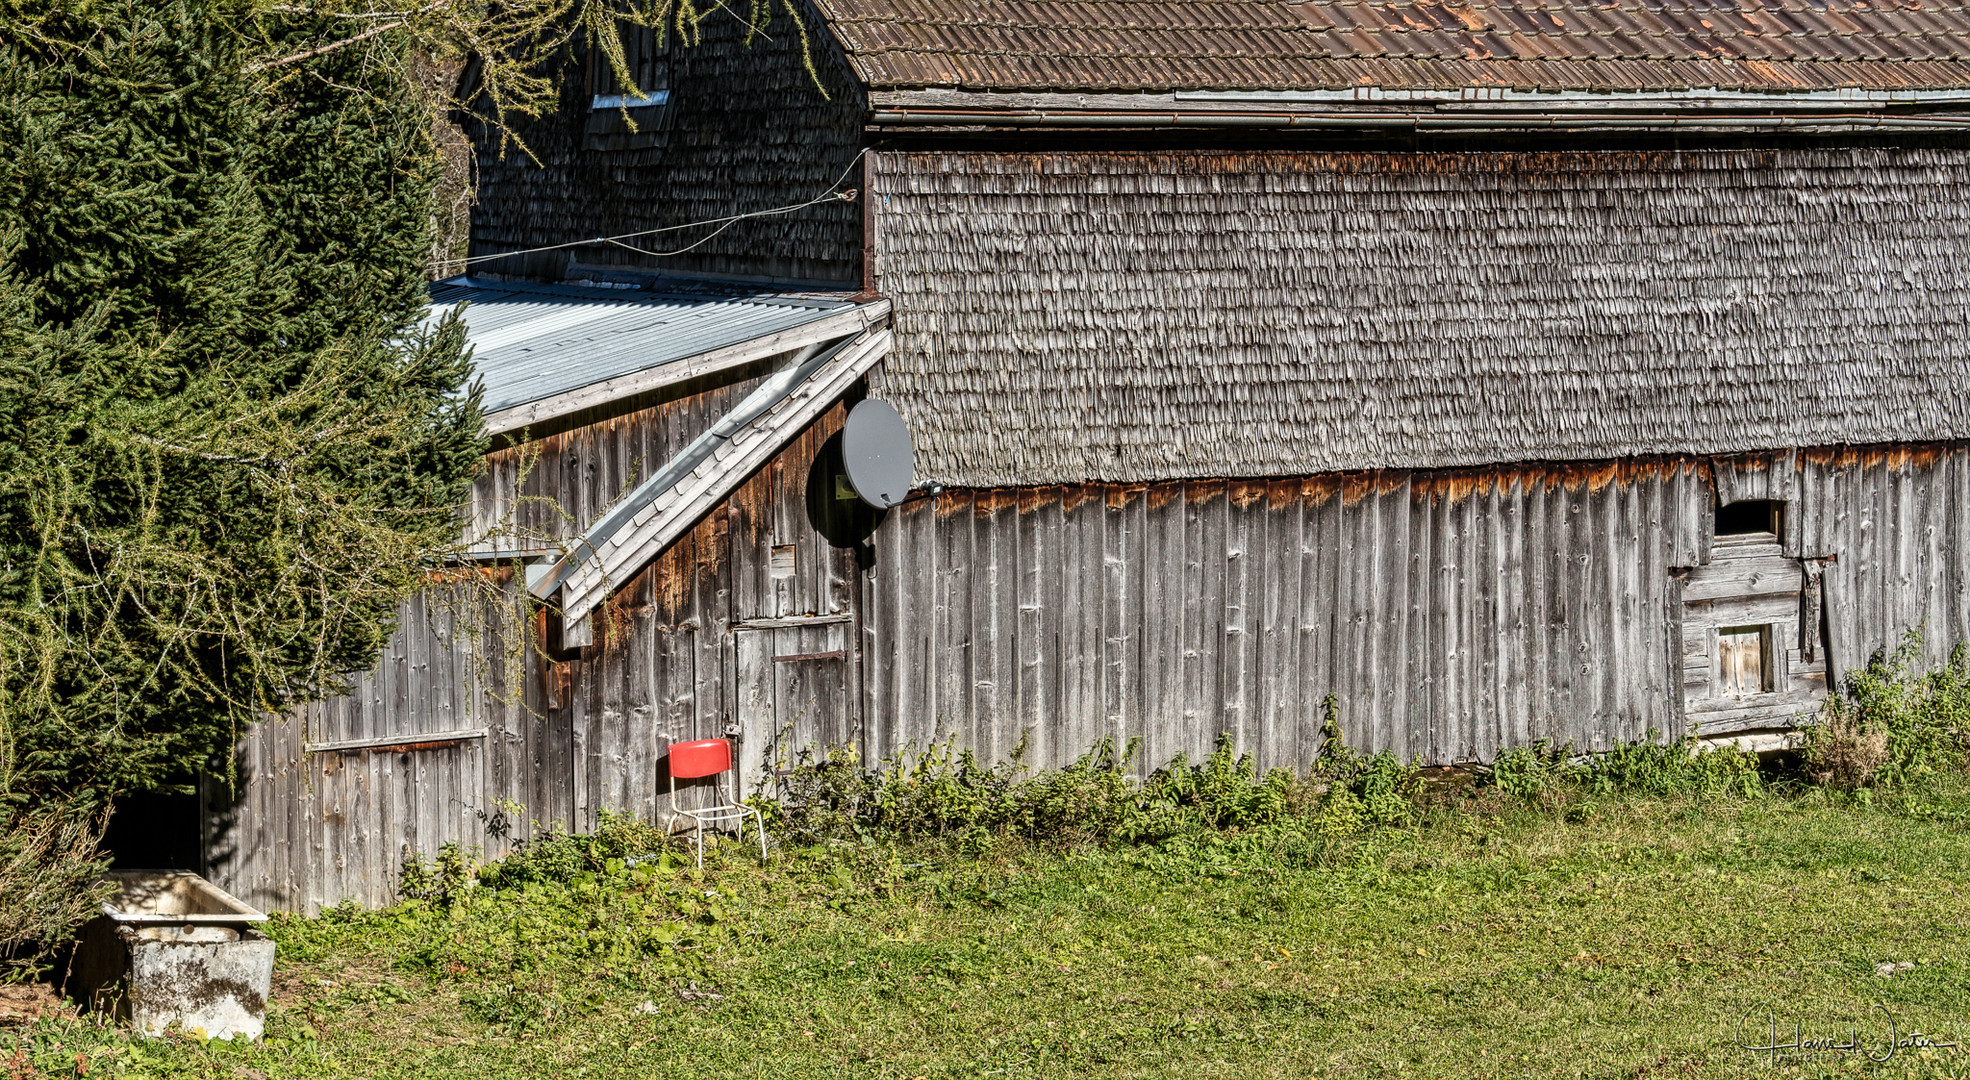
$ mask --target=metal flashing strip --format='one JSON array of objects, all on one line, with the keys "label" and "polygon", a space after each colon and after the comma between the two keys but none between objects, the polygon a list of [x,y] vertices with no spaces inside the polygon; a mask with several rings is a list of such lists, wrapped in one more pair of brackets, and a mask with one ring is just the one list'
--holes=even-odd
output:
[{"label": "metal flashing strip", "polygon": [[649,108],[668,104],[670,91],[666,89],[657,89],[641,95],[631,94],[592,95],[591,111]]},{"label": "metal flashing strip", "polygon": [[571,542],[566,554],[528,583],[532,594],[543,599],[561,590],[563,624],[572,624],[586,616],[634,572],[667,549],[713,507],[825,411],[891,349],[892,338],[889,330],[876,328],[803,357],[768,378],[719,423],[699,437]]},{"label": "metal flashing strip", "polygon": [[486,433],[503,434],[656,389],[685,382],[720,371],[735,368],[860,331],[888,316],[891,302],[882,300],[828,314],[800,326],[680,359],[669,360],[544,399],[485,415]]},{"label": "metal flashing strip", "polygon": [[483,388],[488,433],[500,434],[648,390],[678,383],[856,332],[888,314],[887,303],[859,304],[844,297],[794,296],[730,282],[667,280],[639,289],[602,288],[459,277],[433,284],[431,322],[462,303],[477,381]]}]

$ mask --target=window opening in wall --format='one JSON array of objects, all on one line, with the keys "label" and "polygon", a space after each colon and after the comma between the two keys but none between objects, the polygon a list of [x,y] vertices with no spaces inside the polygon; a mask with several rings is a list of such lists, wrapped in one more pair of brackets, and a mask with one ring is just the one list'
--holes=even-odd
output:
[{"label": "window opening in wall", "polygon": [[619,29],[625,71],[619,73],[597,42],[588,48],[588,86],[591,102],[587,133],[590,150],[650,149],[664,146],[669,117],[671,71],[668,49],[658,44],[654,28],[625,24]]},{"label": "window opening in wall", "polygon": [[619,30],[627,73],[633,77],[635,86],[625,84],[599,47],[591,47],[589,58],[589,82],[593,109],[635,108],[664,104],[669,97],[669,67],[667,51],[659,48],[653,28],[625,24]]},{"label": "window opening in wall", "polygon": [[1716,510],[1714,535],[1721,537],[1734,536],[1777,535],[1780,531],[1783,503],[1773,500],[1749,500],[1722,505]]},{"label": "window opening in wall", "polygon": [[1717,653],[1719,689],[1723,697],[1743,697],[1772,692],[1774,688],[1771,662],[1772,627],[1768,625],[1719,628]]}]

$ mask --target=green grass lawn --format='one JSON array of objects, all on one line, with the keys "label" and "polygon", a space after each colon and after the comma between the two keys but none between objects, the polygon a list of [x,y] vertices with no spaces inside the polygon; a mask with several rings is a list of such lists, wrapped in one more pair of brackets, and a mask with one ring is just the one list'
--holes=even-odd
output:
[{"label": "green grass lawn", "polygon": [[[1911,810],[1813,794],[1737,801],[1573,797],[1554,807],[1511,806],[1494,794],[1295,858],[1257,844],[1050,852],[1006,844],[963,855],[937,846],[832,845],[779,855],[771,864],[724,851],[704,875],[616,868],[568,887],[473,891],[448,910],[415,904],[382,913],[284,921],[267,1041],[263,1045],[130,1040],[83,1019],[48,1020],[0,1034],[0,1062],[17,1076],[1320,1077],[1970,1075],[1970,793],[1946,792]],[[1863,1050],[1887,1056],[1889,1024],[1967,1049],[1896,1049],[1886,1062],[1857,1051],[1775,1061],[1738,1044],[1859,1036]]]}]

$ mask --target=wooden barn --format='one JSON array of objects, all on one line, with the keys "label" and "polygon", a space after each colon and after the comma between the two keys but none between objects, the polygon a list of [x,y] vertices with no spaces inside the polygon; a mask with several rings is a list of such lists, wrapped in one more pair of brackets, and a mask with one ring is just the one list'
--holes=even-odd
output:
[{"label": "wooden barn", "polygon": [[[411,606],[388,652],[340,698],[255,727],[239,746],[240,784],[211,786],[205,872],[236,895],[268,909],[389,900],[402,856],[457,841],[492,853],[546,829],[588,829],[602,811],[661,816],[670,741],[732,734],[753,784],[803,746],[852,743],[872,757],[941,741],[1057,766],[1104,737],[1138,741],[1144,768],[1230,736],[1264,766],[1305,764],[1330,693],[1352,743],[1434,764],[1478,760],[1542,737],[1591,751],[1633,739],[1780,733],[1810,718],[1843,673],[1917,628],[1935,657],[1970,636],[1970,14],[1957,4],[1847,0],[1307,0],[815,1],[805,39],[783,23],[752,42],[726,8],[707,15],[701,45],[632,41],[633,93],[577,49],[568,57],[561,113],[521,129],[540,164],[483,146],[470,263],[433,298],[467,307],[496,442],[465,518],[470,557]],[[918,495],[880,512],[844,485],[837,431],[859,399],[890,401],[913,432]]]}]

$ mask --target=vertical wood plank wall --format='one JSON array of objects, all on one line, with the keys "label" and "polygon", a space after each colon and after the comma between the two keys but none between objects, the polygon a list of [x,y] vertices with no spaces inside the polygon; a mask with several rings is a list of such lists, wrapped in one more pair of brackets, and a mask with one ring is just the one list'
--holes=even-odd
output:
[{"label": "vertical wood plank wall", "polygon": [[[719,735],[737,712],[735,636],[786,632],[786,652],[807,652],[816,629],[778,625],[812,615],[846,628],[851,647],[840,690],[855,716],[829,721],[876,756],[948,738],[997,758],[1024,741],[1030,763],[1056,766],[1105,737],[1141,740],[1139,766],[1206,751],[1222,731],[1266,765],[1303,765],[1315,750],[1322,698],[1334,693],[1350,741],[1431,762],[1492,758],[1500,749],[1544,737],[1596,750],[1656,731],[1680,736],[1681,603],[1671,570],[1707,561],[1713,496],[1786,499],[1785,553],[1823,560],[1831,678],[1921,626],[1933,660],[1970,635],[1970,446],[1843,449],[1716,460],[1683,457],[1612,464],[947,492],[888,512],[867,550],[830,544],[841,524],[805,498],[833,478],[815,463],[842,418],[837,408],[608,602],[597,645],[572,656],[541,657],[525,635],[470,634],[446,604],[420,597],[376,668],[352,681],[353,694],[250,729],[240,746],[240,782],[216,810],[208,873],[260,907],[311,911],[343,899],[389,902],[404,848],[430,856],[447,840],[481,847],[489,857],[546,828],[589,829],[603,808],[652,818],[664,800],[663,747],[673,739]],[[595,509],[664,450],[651,431],[678,420],[669,406],[560,437],[537,493]],[[429,750],[305,753],[302,742],[481,728],[485,737]]]},{"label": "vertical wood plank wall", "polygon": [[[858,553],[828,540],[845,532],[841,503],[807,500],[809,487],[834,490],[826,449],[846,413],[837,404],[662,556],[629,580],[597,613],[596,645],[571,654],[543,655],[544,615],[525,616],[511,568],[494,570],[498,590],[433,589],[406,604],[399,628],[372,670],[351,677],[351,693],[250,727],[238,747],[236,776],[207,782],[206,875],[262,909],[316,911],[346,899],[377,905],[393,899],[405,850],[428,856],[453,841],[496,858],[517,842],[553,830],[590,830],[603,809],[654,820],[669,800],[662,750],[670,741],[723,735],[732,716],[732,629],[751,620],[849,615],[847,639],[859,635]],[[470,516],[480,532],[519,521],[528,542],[575,533],[722,415],[736,391],[728,385],[495,453],[478,486]],[[308,752],[304,744],[382,738],[385,747]],[[420,736],[470,729],[485,733],[439,746],[418,745]]]},{"label": "vertical wood plank wall", "polygon": [[1024,741],[1029,762],[1059,766],[1103,738],[1140,741],[1138,766],[1206,752],[1222,731],[1266,766],[1303,766],[1316,749],[1321,702],[1331,692],[1351,743],[1429,762],[1492,759],[1501,749],[1543,738],[1596,750],[1656,732],[1681,737],[1679,601],[1669,569],[1707,562],[1714,484],[1721,478],[1727,498],[1788,500],[1787,554],[1826,558],[1832,677],[1922,627],[1932,663],[1970,635],[1970,455],[1960,446],[1753,455],[1730,461],[1682,458],[1599,465],[1376,473],[1296,479],[957,491],[903,507],[881,531],[865,640],[869,752],[881,755],[948,739],[997,758]]},{"label": "vertical wood plank wall", "polygon": [[1322,701],[1333,693],[1352,743],[1432,762],[1493,758],[1501,747],[1544,738],[1600,749],[1656,731],[1680,735],[1669,639],[1669,567],[1697,562],[1710,487],[1698,461],[1592,467],[1425,473],[1391,472],[1272,481],[1192,481],[1152,485],[955,492],[906,507],[881,536],[868,630],[867,683],[879,754],[948,738],[1000,757],[1025,739],[1029,761],[1060,765],[1103,738],[1140,741],[1138,766],[1207,752],[1222,731],[1266,766],[1305,764],[1317,747]]}]

